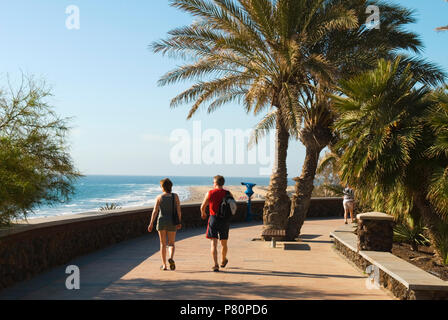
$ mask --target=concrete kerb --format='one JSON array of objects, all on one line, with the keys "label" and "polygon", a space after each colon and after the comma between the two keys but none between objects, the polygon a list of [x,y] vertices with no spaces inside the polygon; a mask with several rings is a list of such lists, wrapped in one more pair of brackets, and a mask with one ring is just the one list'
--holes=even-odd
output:
[{"label": "concrete kerb", "polygon": [[[365,267],[360,265],[363,261],[376,266],[386,275],[397,281],[408,290],[406,297],[415,297],[421,295],[425,296],[425,292],[429,292],[434,296],[441,296],[441,299],[447,299],[448,283],[409,263],[388,252],[360,251],[356,247],[357,239],[355,234],[345,231],[333,231],[331,236],[335,242],[336,250],[341,251],[340,244],[353,252],[351,255],[342,254],[359,268]],[[393,293],[400,298],[404,296],[398,296],[394,291]],[[381,284],[387,286],[387,284],[383,283]],[[382,277],[384,282],[384,277]]]}]

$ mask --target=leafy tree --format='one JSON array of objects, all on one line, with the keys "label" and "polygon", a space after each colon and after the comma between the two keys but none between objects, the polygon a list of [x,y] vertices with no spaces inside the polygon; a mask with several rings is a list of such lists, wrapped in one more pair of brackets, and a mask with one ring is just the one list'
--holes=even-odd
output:
[{"label": "leafy tree", "polygon": [[428,122],[433,132],[435,137],[426,153],[426,156],[435,160],[440,160],[440,162],[434,161],[434,169],[431,178],[431,183],[429,187],[429,191],[428,198],[437,210],[447,218],[448,218],[448,167],[444,161],[448,156],[448,85],[431,93],[430,100],[434,105],[430,110],[427,115]]},{"label": "leafy tree", "polygon": [[57,116],[50,105],[46,101],[51,94],[44,83],[38,83],[31,77],[22,77],[22,84],[16,89],[10,84],[8,90],[0,90],[0,224],[9,224],[13,219],[25,217],[36,208],[44,204],[53,204],[68,200],[73,191],[72,182],[81,175],[74,168],[70,157],[68,153],[65,138],[68,129],[66,125],[67,119],[62,119]]},{"label": "leafy tree", "polygon": [[442,217],[442,221],[435,222],[435,226],[437,231],[433,244],[437,247],[440,255],[444,263],[448,265],[448,166],[445,160],[448,158],[448,85],[433,92],[430,99],[434,104],[434,106],[427,115],[428,122],[435,136],[432,146],[427,151],[426,157],[433,159],[433,170],[428,188],[428,198],[431,204],[435,209],[438,215]]},{"label": "leafy tree", "polygon": [[151,45],[154,51],[185,58],[190,62],[168,73],[160,79],[160,84],[164,85],[186,80],[198,81],[193,86],[173,99],[171,105],[175,107],[182,103],[192,103],[189,118],[204,104],[208,104],[208,113],[227,103],[236,101],[242,103],[246,111],[256,114],[266,111],[266,116],[255,129],[255,142],[268,130],[276,129],[276,161],[265,203],[264,214],[265,229],[281,229],[285,228],[290,210],[290,200],[287,194],[287,174],[286,161],[289,138],[292,133],[302,120],[302,116],[296,113],[299,93],[298,84],[308,85],[305,80],[310,76],[321,79],[327,79],[329,67],[328,62],[318,54],[311,53],[308,49],[322,39],[322,35],[329,31],[356,26],[355,18],[350,10],[331,3],[323,8],[323,0],[236,0],[172,0],[171,5],[195,16],[197,20],[190,26],[176,29],[170,32],[170,38]]},{"label": "leafy tree", "polygon": [[[339,80],[374,67],[378,58],[395,57],[397,50],[402,49],[418,52],[422,43],[415,34],[403,30],[403,26],[414,21],[413,12],[398,6],[388,5],[383,2],[362,0],[209,0],[172,0],[172,5],[195,16],[197,20],[190,26],[173,30],[169,39],[155,43],[152,47],[154,51],[185,58],[188,63],[168,73],[159,82],[164,85],[186,80],[197,80],[196,84],[172,100],[173,108],[182,103],[192,103],[189,118],[204,104],[208,104],[208,112],[212,112],[226,103],[236,101],[243,104],[247,112],[259,113],[266,111],[266,117],[255,127],[255,142],[268,130],[275,129],[277,137],[276,165],[271,180],[264,211],[265,228],[282,229],[286,224],[288,237],[294,239],[300,232],[308,210],[320,153],[335,138],[331,128],[335,118],[329,97]],[[305,146],[307,151],[301,177],[296,178],[296,191],[289,211],[290,202],[286,192],[287,180],[286,161],[288,141],[291,136],[300,140]],[[371,4],[381,7],[381,30],[369,30],[363,23],[366,19],[366,7]],[[415,59],[402,58],[410,62],[417,73],[427,73],[429,81],[441,78],[441,74],[434,66]]]},{"label": "leafy tree", "polygon": [[[342,81],[340,90],[343,95],[334,97],[334,106],[341,117],[336,121],[335,128],[341,136],[338,146],[343,150],[339,165],[342,182],[355,186],[359,196],[370,202],[375,210],[383,211],[398,217],[419,215],[427,229],[432,244],[437,244],[437,239],[441,239],[440,228],[446,222],[448,198],[446,172],[448,165],[448,150],[444,135],[448,127],[446,115],[446,93],[442,91],[433,93],[429,87],[420,83],[421,77],[412,72],[410,65],[402,69],[400,58],[393,61],[380,60],[375,70],[365,73],[346,81]],[[439,255],[443,257],[443,252],[438,250]]]},{"label": "leafy tree", "polygon": [[[361,72],[375,68],[378,58],[394,59],[400,51],[401,59],[401,69],[409,65],[414,73],[420,76],[422,82],[431,84],[440,82],[444,76],[437,67],[418,58],[404,55],[405,50],[418,53],[422,45],[418,36],[411,32],[404,30],[404,26],[415,21],[414,12],[400,6],[390,5],[380,1],[352,0],[326,1],[322,2],[323,7],[331,5],[349,9],[353,11],[358,23],[356,28],[342,28],[322,33],[322,37],[312,47],[302,42],[298,44],[303,52],[316,55],[326,62],[330,82],[309,74],[304,79],[305,85],[300,85],[298,109],[297,113],[302,117],[301,126],[296,128],[297,136],[306,148],[306,154],[301,176],[295,179],[296,183],[296,191],[292,201],[291,211],[287,230],[288,238],[293,239],[297,237],[305,220],[314,186],[314,181],[321,151],[327,146],[332,146],[337,142],[338,138],[331,128],[337,115],[331,105],[332,101],[328,96],[336,92],[337,85],[340,80],[349,78]],[[366,18],[366,8],[370,5],[377,5],[380,9],[380,30],[366,28],[364,22]]]},{"label": "leafy tree", "polygon": [[315,181],[318,185],[313,191],[313,197],[320,196],[328,197],[329,196],[343,196],[343,191],[344,189],[342,185],[339,176],[339,171],[337,166],[340,155],[337,154],[331,151],[327,151],[319,162],[319,164],[316,173]]}]

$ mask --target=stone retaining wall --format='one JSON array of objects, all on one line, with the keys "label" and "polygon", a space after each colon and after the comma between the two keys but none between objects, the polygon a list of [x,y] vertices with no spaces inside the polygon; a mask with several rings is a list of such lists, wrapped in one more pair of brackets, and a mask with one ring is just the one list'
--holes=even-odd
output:
[{"label": "stone retaining wall", "polygon": [[[415,295],[410,292],[402,283],[396,280],[380,269],[380,278],[379,280],[382,287],[391,291],[394,296],[401,300],[416,300]],[[358,253],[352,250],[334,238],[334,243],[336,251],[337,250],[364,272],[371,263],[365,259]]]},{"label": "stone retaining wall", "polygon": [[[97,213],[72,216],[59,220],[23,226],[7,230],[0,230],[0,290],[10,286],[17,282],[29,279],[38,274],[53,267],[66,264],[75,258],[101,249],[120,242],[147,234],[147,228],[153,208],[139,208],[130,210],[120,210],[113,213]],[[309,217],[320,217],[339,216],[343,214],[342,199],[319,199],[311,200]],[[182,205],[182,222],[184,228],[206,227],[206,222],[200,218],[200,204]],[[246,203],[239,202],[237,214],[233,218],[233,222],[240,222],[245,221],[247,207]],[[252,208],[254,219],[261,221],[264,201],[253,201]]]},{"label": "stone retaining wall", "polygon": [[393,217],[384,213],[375,212],[366,213],[357,215],[358,225],[357,231],[358,241],[358,251],[369,251],[392,252],[393,242],[393,233],[394,221]]},{"label": "stone retaining wall", "polygon": [[[379,282],[382,287],[388,290],[396,297],[401,300],[448,300],[448,292],[436,291],[431,290],[417,291],[408,289],[404,284],[396,280],[389,274],[380,269],[379,270]],[[345,245],[336,238],[333,237],[335,249],[343,255],[350,261],[363,271],[365,272],[366,270],[372,263],[367,260],[359,254],[359,252],[354,251]]]},{"label": "stone retaining wall", "polygon": [[342,198],[312,198],[308,212],[307,217],[312,218],[319,218],[339,216],[343,217],[344,213],[343,202]]}]

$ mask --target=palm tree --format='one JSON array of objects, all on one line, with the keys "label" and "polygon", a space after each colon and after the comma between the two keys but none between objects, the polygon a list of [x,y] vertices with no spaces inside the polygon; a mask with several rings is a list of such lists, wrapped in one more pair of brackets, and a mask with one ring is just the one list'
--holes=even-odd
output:
[{"label": "palm tree", "polygon": [[446,172],[448,165],[448,152],[446,136],[439,137],[442,131],[446,133],[448,122],[446,117],[446,101],[433,94],[428,86],[421,84],[421,77],[412,72],[410,65],[402,69],[400,58],[393,61],[380,60],[377,69],[365,73],[346,81],[341,81],[340,93],[344,96],[334,96],[334,106],[340,116],[334,127],[342,137],[337,146],[344,150],[339,164],[341,180],[354,186],[362,198],[368,200],[376,210],[385,211],[398,217],[413,215],[418,212],[428,230],[433,245],[439,237],[440,226],[447,217],[448,199]]},{"label": "palm tree", "polygon": [[[296,129],[297,136],[307,149],[301,177],[296,178],[296,191],[293,198],[287,231],[289,240],[295,239],[300,233],[301,228],[305,220],[314,186],[314,181],[321,151],[327,146],[335,143],[337,139],[331,127],[337,115],[331,107],[331,101],[328,97],[335,89],[337,83],[342,79],[347,78],[364,71],[374,68],[379,58],[394,58],[398,49],[409,50],[419,54],[422,44],[417,35],[402,28],[407,24],[414,22],[413,12],[402,7],[393,5],[388,5],[382,2],[361,0],[346,0],[342,1],[326,1],[331,4],[351,8],[360,22],[359,27],[347,29],[342,28],[324,33],[320,39],[312,46],[303,45],[302,50],[321,57],[329,66],[330,82],[323,82],[309,74],[306,79],[307,85],[300,85],[299,105],[300,111],[295,113],[301,114],[303,120]],[[422,76],[422,81],[429,83],[434,83],[443,79],[443,74],[433,65],[419,59],[403,56],[401,64],[402,69],[410,63],[413,71]],[[362,23],[365,19],[365,8],[369,5],[378,5],[381,10],[381,30],[369,29]]]},{"label": "palm tree", "polygon": [[[152,47],[153,51],[185,58],[194,63],[188,63],[168,73],[161,78],[160,84],[165,85],[186,80],[197,80],[196,84],[171,100],[171,106],[175,107],[182,103],[194,103],[187,118],[191,118],[202,105],[208,104],[208,112],[212,112],[226,103],[237,101],[243,104],[246,111],[255,113],[268,112],[256,131],[255,141],[268,129],[276,128],[276,160],[267,195],[264,211],[264,224],[267,229],[284,229],[290,210],[290,200],[286,192],[287,184],[286,159],[291,130],[299,126],[302,116],[296,113],[300,87],[308,85],[307,78],[319,79],[324,83],[328,82],[330,66],[321,55],[312,53],[308,49],[322,39],[322,35],[328,32],[357,26],[357,22],[351,11],[338,5],[323,6],[324,0],[209,0],[172,0],[171,5],[198,18],[192,25],[170,31],[169,39],[154,43]],[[303,51],[300,42],[306,44]]]},{"label": "palm tree", "polygon": [[[448,264],[448,201],[447,197],[448,193],[448,167],[447,162],[441,162],[434,163],[433,172],[428,190],[428,198],[432,205],[436,210],[438,214],[444,221],[438,225],[438,233],[434,243],[438,250],[439,255],[443,258],[443,263]],[[431,100],[434,102],[435,106],[428,115],[428,121],[435,135],[434,145],[428,149],[428,156],[437,159],[448,159],[448,85],[432,93]]]},{"label": "palm tree", "polygon": [[[434,144],[428,149],[428,155],[433,158],[448,158],[448,85],[433,92],[431,98],[435,105],[428,116],[429,123],[435,134]],[[434,206],[438,209],[439,213],[447,215],[448,211],[448,202],[446,198],[448,194],[448,166],[438,164],[435,168],[429,191],[429,197]]]},{"label": "palm tree", "polygon": [[322,188],[327,192],[334,195],[342,196],[344,188],[341,183],[339,176],[339,170],[338,165],[341,156],[340,151],[330,147],[330,151],[327,151],[324,155],[319,161],[318,167],[316,173],[316,181],[319,176],[324,178],[321,178]]}]

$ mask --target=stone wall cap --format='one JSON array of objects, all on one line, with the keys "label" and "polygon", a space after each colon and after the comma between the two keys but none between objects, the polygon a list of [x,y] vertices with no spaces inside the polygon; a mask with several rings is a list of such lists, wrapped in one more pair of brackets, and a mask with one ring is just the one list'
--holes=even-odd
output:
[{"label": "stone wall cap", "polygon": [[394,217],[390,215],[384,214],[386,213],[376,212],[368,212],[370,213],[366,213],[358,214],[357,217],[358,220],[377,220],[390,221],[394,221]]},{"label": "stone wall cap", "polygon": [[[141,207],[127,208],[110,211],[104,211],[88,212],[70,215],[57,216],[42,218],[36,218],[25,220],[18,220],[11,227],[0,228],[0,240],[5,237],[38,229],[66,225],[68,226],[72,223],[88,222],[98,220],[102,220],[102,221],[128,216],[126,215],[145,213],[149,216],[153,210],[153,206],[143,206]],[[189,208],[200,207],[201,203],[191,202],[193,203],[182,204],[181,208]],[[265,200],[255,200],[251,203],[261,203]],[[246,201],[237,201],[238,204],[242,205],[246,204]]]}]

